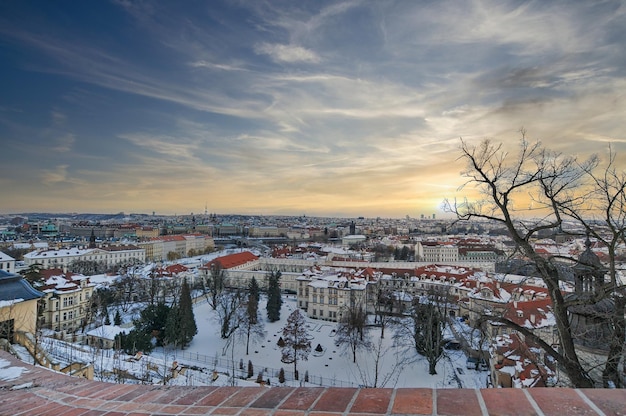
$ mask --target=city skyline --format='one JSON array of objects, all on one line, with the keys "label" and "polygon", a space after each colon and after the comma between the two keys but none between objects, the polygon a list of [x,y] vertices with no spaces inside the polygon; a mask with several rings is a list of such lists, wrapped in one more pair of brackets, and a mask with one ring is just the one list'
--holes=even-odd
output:
[{"label": "city skyline", "polygon": [[522,126],[531,140],[539,139],[554,150],[583,157],[594,151],[605,157],[610,142],[622,170],[626,163],[626,137],[623,131],[626,82],[626,7],[623,2],[423,1],[184,2],[138,2],[121,0],[108,2],[30,1],[0,4],[0,88],[0,144],[3,148],[0,213],[35,212],[136,212],[168,215],[207,212],[252,215],[296,215],[342,217],[442,216],[441,201],[458,196],[463,164],[458,160],[460,137],[472,144],[488,137],[509,147],[518,143]]}]

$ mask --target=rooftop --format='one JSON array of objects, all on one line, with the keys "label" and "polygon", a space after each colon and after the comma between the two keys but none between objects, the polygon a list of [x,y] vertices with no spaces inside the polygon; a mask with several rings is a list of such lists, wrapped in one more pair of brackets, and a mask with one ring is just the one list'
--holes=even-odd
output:
[{"label": "rooftop", "polygon": [[443,415],[626,415],[626,390],[533,388],[529,389],[431,389],[405,388],[389,389],[258,387],[194,387],[114,384],[71,377],[27,364],[0,350],[0,414],[23,415],[99,415],[113,416],[132,415],[191,415],[308,416]]}]

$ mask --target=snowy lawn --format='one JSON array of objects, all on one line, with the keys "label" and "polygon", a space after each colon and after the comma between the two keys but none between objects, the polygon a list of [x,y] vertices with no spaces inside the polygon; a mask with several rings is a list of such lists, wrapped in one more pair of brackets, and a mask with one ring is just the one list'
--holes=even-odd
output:
[{"label": "snowy lawn", "polygon": [[[232,345],[220,338],[220,328],[216,314],[206,301],[200,301],[193,306],[198,332],[186,350],[175,350],[160,347],[138,359],[132,356],[105,349],[93,349],[88,346],[68,343],[44,337],[41,344],[63,367],[71,362],[78,361],[94,364],[96,380],[127,383],[161,384],[198,386],[205,385],[225,386],[234,384],[239,386],[256,385],[255,381],[260,371],[264,381],[269,380],[270,386],[282,385],[278,382],[278,371],[283,367],[286,377],[285,386],[390,387],[467,388],[486,388],[488,372],[466,369],[466,354],[462,351],[445,351],[445,356],[438,362],[436,375],[429,375],[427,361],[408,346],[397,346],[393,327],[386,327],[384,339],[380,340],[380,328],[374,326],[368,331],[373,347],[366,351],[358,351],[356,363],[352,363],[352,353],[335,344],[335,334],[336,323],[306,318],[311,338],[311,351],[307,361],[298,361],[299,380],[294,380],[293,365],[281,362],[281,350],[277,344],[288,316],[296,306],[295,296],[284,297],[280,321],[269,323],[266,317],[265,298],[259,304],[259,318],[265,322],[265,338],[255,342],[251,339],[249,354],[245,354],[245,339],[239,338]],[[24,349],[16,346],[17,352],[25,362],[32,363],[32,359]],[[0,377],[11,377],[14,368],[0,368]],[[249,359],[253,363],[254,375],[250,379],[246,379]],[[129,322],[132,316],[126,315],[123,322]],[[172,377],[172,369],[176,369],[177,377]],[[308,371],[309,383],[305,382],[305,376]],[[323,351],[315,351],[319,343]],[[234,370],[235,378],[230,377]]]},{"label": "snowy lawn", "polygon": [[[311,340],[311,353],[306,361],[298,361],[299,381],[293,380],[293,364],[281,363],[281,350],[277,343],[287,318],[296,306],[295,296],[284,297],[280,322],[267,323],[264,300],[259,303],[259,317],[265,320],[266,339],[255,343],[251,341],[249,354],[245,355],[245,339],[238,339],[232,350],[219,335],[219,326],[214,312],[206,302],[199,302],[194,308],[198,332],[189,347],[183,351],[170,351],[170,360],[193,363],[207,361],[213,365],[217,360],[227,373],[232,365],[225,362],[234,358],[236,374],[247,374],[248,359],[253,363],[255,380],[260,370],[267,368],[264,372],[264,379],[270,378],[270,384],[275,384],[280,367],[285,370],[288,385],[303,385],[305,373],[309,373],[309,385],[342,386],[413,387],[446,388],[486,388],[487,373],[466,369],[466,355],[461,351],[445,351],[446,356],[439,361],[436,375],[429,375],[427,360],[405,346],[396,346],[393,327],[385,329],[385,338],[380,341],[380,328],[374,327],[367,332],[375,346],[367,351],[357,351],[357,363],[352,363],[352,353],[335,344],[334,331],[337,325],[332,322],[307,318]],[[321,353],[314,351],[318,344],[323,348]],[[239,370],[242,361],[244,370]],[[379,375],[376,379],[376,367]]]}]

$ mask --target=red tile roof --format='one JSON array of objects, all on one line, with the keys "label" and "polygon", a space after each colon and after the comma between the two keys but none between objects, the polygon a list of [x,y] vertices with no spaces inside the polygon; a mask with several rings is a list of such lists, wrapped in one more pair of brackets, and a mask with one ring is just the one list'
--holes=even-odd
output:
[{"label": "red tile roof", "polygon": [[210,268],[214,264],[218,264],[224,269],[228,269],[243,265],[250,262],[257,260],[259,257],[248,251],[232,254],[225,256],[219,257],[209,262],[202,267],[205,268]]}]

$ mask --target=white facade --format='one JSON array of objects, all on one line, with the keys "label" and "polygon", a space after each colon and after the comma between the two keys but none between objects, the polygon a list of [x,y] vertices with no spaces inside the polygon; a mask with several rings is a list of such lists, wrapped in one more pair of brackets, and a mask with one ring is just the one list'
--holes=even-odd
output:
[{"label": "white facade", "polygon": [[420,262],[435,263],[442,263],[446,264],[451,263],[459,262],[459,251],[457,246],[452,244],[447,244],[423,242],[418,242],[416,245],[416,257]]},{"label": "white facade", "polygon": [[297,301],[298,307],[306,311],[307,315],[312,318],[334,321],[341,320],[343,313],[351,307],[356,307],[360,306],[365,310],[367,303],[367,282],[362,278],[350,276],[335,272],[321,275],[307,272],[297,279],[298,286]]},{"label": "white facade", "polygon": [[145,263],[145,249],[134,246],[112,246],[108,247],[84,249],[74,248],[55,250],[34,251],[24,255],[24,262],[26,267],[35,264],[40,264],[43,269],[60,268],[67,272],[68,265],[77,260],[84,261],[91,261],[100,262],[110,266],[135,259],[141,263]]},{"label": "white facade", "polygon": [[15,273],[15,259],[8,255],[2,252],[0,252],[0,270],[6,271],[7,272],[13,274]]}]

